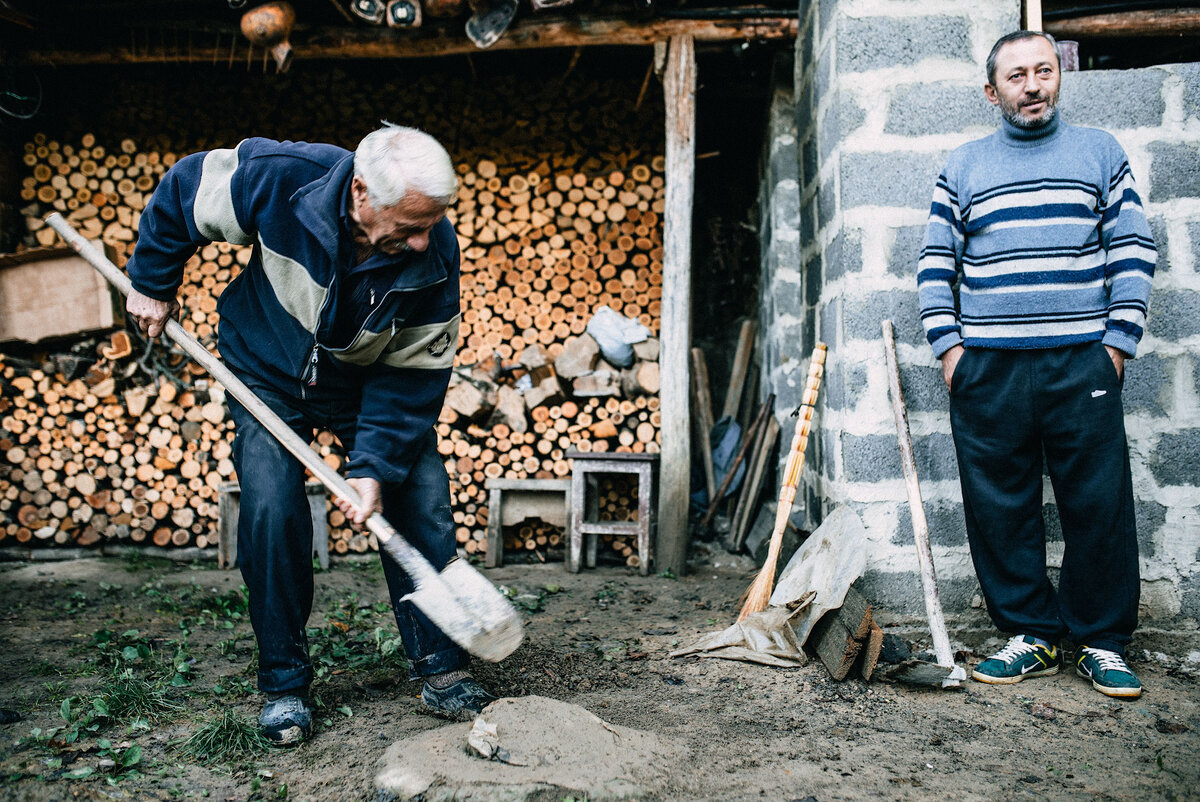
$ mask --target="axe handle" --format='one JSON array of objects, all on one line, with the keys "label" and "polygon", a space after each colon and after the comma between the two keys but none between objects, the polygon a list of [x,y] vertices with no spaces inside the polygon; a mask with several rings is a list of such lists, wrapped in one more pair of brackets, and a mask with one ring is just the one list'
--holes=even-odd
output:
[{"label": "axe handle", "polygon": [[891,400],[910,510],[927,612],[935,654],[940,665],[950,667],[955,665],[938,591],[926,517],[918,481],[907,415],[900,378],[892,321],[885,320],[881,323],[886,356]]},{"label": "axe handle", "polygon": [[[231,394],[294,456],[335,496],[359,505],[362,501],[352,487],[291,429],[228,368],[175,320],[167,320],[164,333],[177,344],[196,362],[202,366]],[[366,523],[369,530],[375,534],[378,541],[411,577],[416,585],[437,576],[437,572],[415,548],[400,536],[381,514],[373,513]],[[46,217],[46,223],[126,297],[132,290],[132,284],[129,278],[78,232],[57,212]]]}]

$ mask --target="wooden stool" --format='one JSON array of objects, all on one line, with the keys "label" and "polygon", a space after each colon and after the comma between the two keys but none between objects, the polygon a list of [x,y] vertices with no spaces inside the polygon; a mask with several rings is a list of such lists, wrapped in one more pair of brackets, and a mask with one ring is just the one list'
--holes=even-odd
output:
[{"label": "wooden stool", "polygon": [[[568,571],[579,572],[581,568],[585,535],[587,539],[587,568],[595,567],[598,537],[604,534],[637,536],[640,574],[647,576],[653,554],[651,541],[653,500],[654,494],[653,472],[659,454],[639,453],[578,452],[571,449],[565,456],[573,460],[571,487],[571,523],[568,530],[569,542],[567,561]],[[595,477],[598,473],[636,476],[638,484],[638,519],[634,521],[598,521],[595,491],[591,495],[591,503],[588,503],[588,487],[595,488]]]},{"label": "wooden stool", "polygon": [[536,517],[548,524],[563,527],[569,537],[571,480],[489,478],[485,485],[489,492],[487,544],[485,558],[485,567],[496,567],[504,565],[502,527],[514,525],[530,517]]},{"label": "wooden stool", "polygon": [[[240,485],[236,482],[229,482],[219,485],[218,528],[218,567],[231,568],[237,564],[237,533],[240,504]],[[326,490],[320,482],[308,482],[305,487],[313,528],[313,553],[322,569],[329,569],[329,536],[326,503]]]}]

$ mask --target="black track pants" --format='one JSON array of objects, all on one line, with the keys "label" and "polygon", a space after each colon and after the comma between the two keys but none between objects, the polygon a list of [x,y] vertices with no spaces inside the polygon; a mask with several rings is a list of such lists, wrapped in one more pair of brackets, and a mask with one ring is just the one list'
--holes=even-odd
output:
[{"label": "black track pants", "polygon": [[[955,370],[950,391],[950,409],[972,558],[992,620],[1001,631],[1031,635],[1054,642],[1068,634],[1074,643],[1123,652],[1136,626],[1140,587],[1132,487],[1118,375],[1102,343],[1036,350],[967,349]],[[1064,551],[1057,592],[1047,576],[1043,517],[1043,460],[1054,490],[1063,532]]]}]

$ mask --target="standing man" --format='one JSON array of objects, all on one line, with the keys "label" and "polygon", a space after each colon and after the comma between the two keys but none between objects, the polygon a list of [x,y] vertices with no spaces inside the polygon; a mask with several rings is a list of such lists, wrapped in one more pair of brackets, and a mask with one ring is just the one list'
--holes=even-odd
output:
[{"label": "standing man", "polygon": [[[1125,662],[1124,651],[1136,626],[1140,585],[1132,487],[1121,398],[1125,359],[1133,357],[1142,336],[1156,253],[1125,153],[1109,133],[1064,124],[1057,111],[1061,74],[1054,38],[1038,32],[1020,31],[1000,38],[988,56],[985,95],[1003,114],[1000,131],[954,150],[937,182],[918,277],[922,321],[948,387],[970,550],[990,615],[998,628],[1015,636],[973,671],[974,680],[1001,685],[1058,672],[1062,664],[1058,643],[1066,635],[1076,644],[1075,669],[1103,694],[1120,697],[1140,696],[1141,684]],[[1062,525],[1064,548],[1057,592],[1047,576],[1042,501],[1043,457],[1051,480]]]},{"label": "standing man", "polygon": [[[142,331],[155,338],[179,307],[175,300],[187,258],[213,239],[254,247],[250,262],[219,298],[221,354],[230,367],[274,411],[307,441],[319,427],[332,430],[348,452],[347,479],[361,497],[362,508],[338,501],[355,526],[380,510],[438,570],[456,555],[447,475],[436,448],[435,425],[446,391],[459,330],[459,247],[445,212],[456,193],[457,178],[447,152],[431,137],[415,129],[389,125],[366,136],[353,153],[331,145],[247,139],[235,147],[186,156],[164,178],[141,217],[138,246],[127,267],[134,287],[126,309]],[[244,407],[230,399],[237,434],[233,456],[241,487],[238,552],[259,652],[258,685],[268,698],[258,721],[266,738],[281,744],[297,744],[312,732],[308,690],[313,677],[305,631],[313,600],[312,533],[302,467]],[[386,552],[380,555],[413,679],[424,678],[422,701],[433,712],[452,716],[476,712],[493,699],[466,671],[468,656],[402,596],[413,589],[409,578]]]}]

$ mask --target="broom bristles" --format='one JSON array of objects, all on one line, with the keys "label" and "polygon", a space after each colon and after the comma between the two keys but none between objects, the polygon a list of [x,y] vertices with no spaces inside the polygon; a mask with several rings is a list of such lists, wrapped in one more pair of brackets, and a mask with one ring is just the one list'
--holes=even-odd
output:
[{"label": "broom bristles", "polygon": [[737,620],[742,621],[750,615],[767,609],[773,590],[777,557],[768,556],[758,575],[746,591],[745,601]]}]

